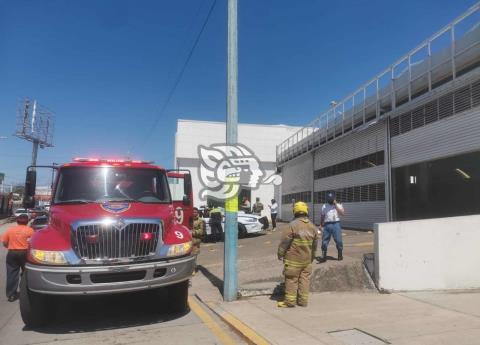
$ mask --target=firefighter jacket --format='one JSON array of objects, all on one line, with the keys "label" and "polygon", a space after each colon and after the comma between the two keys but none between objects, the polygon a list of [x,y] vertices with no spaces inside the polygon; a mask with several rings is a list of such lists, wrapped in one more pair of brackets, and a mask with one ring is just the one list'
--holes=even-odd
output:
[{"label": "firefighter jacket", "polygon": [[283,259],[285,265],[292,267],[303,268],[311,264],[315,257],[318,238],[318,234],[316,226],[306,217],[298,217],[289,223],[287,228],[282,235],[282,239],[279,246],[277,254],[279,259]]},{"label": "firefighter jacket", "polygon": [[196,240],[200,241],[205,235],[205,228],[204,221],[202,218],[198,217],[199,218],[193,219],[192,236],[195,243]]}]

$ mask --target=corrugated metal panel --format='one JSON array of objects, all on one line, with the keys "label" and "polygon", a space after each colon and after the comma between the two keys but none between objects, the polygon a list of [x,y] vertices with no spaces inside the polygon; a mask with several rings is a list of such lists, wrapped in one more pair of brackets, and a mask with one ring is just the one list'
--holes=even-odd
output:
[{"label": "corrugated metal panel", "polygon": [[311,190],[313,178],[313,166],[312,155],[305,155],[289,162],[282,168],[282,172],[283,184],[282,194],[288,194],[296,192],[300,192],[308,190]]},{"label": "corrugated metal panel", "polygon": [[366,129],[360,132],[352,134],[343,138],[336,140],[330,144],[323,146],[315,152],[315,169],[322,168],[355,158],[384,149],[385,135],[385,124],[381,122]]},{"label": "corrugated metal panel", "polygon": [[[282,195],[284,195],[299,192],[310,191],[312,190],[313,174],[313,154],[307,154],[290,161],[282,167]],[[290,203],[286,204],[282,203],[280,217],[284,220],[288,220],[292,218],[292,206]],[[309,207],[311,207],[312,203],[309,203]]]},{"label": "corrugated metal panel", "polygon": [[349,186],[362,185],[384,182],[385,178],[385,165],[369,168],[347,173],[342,174],[316,180],[315,181],[315,191],[320,191],[330,189],[337,189],[347,187]]},{"label": "corrugated metal panel", "polygon": [[[385,123],[381,122],[367,129],[338,140],[319,149],[315,154],[315,169],[323,168],[385,149],[385,134],[386,132]],[[314,185],[314,191],[320,191],[330,189],[336,189],[353,186],[366,185],[376,183],[381,183],[385,181],[385,165],[368,168],[315,180]],[[372,202],[365,202],[345,203],[346,214],[342,219],[343,226],[349,227],[369,229],[373,227],[373,223],[386,221],[386,209],[384,201],[374,201]],[[316,224],[320,222],[321,204],[315,204],[314,220]]]},{"label": "corrugated metal panel", "polygon": [[392,167],[397,167],[435,159],[480,149],[480,108],[477,107],[468,111],[441,119],[424,127],[418,128],[406,133],[396,136],[391,139],[392,159]]},{"label": "corrugated metal panel", "polygon": [[343,204],[346,214],[342,218],[342,227],[348,227],[366,229],[372,229],[374,223],[385,222],[386,220],[386,206],[384,201],[376,201],[372,202],[348,203]]}]

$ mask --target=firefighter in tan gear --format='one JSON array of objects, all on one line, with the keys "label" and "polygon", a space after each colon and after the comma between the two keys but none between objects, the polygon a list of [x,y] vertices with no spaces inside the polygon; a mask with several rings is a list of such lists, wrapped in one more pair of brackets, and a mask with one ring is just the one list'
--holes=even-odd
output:
[{"label": "firefighter in tan gear", "polygon": [[303,202],[296,202],[293,209],[294,217],[283,234],[281,242],[278,249],[278,258],[284,262],[285,287],[285,297],[283,301],[278,302],[278,307],[295,307],[296,304],[300,306],[307,306],[310,282],[310,278],[312,271],[312,261],[314,260],[317,245],[318,233],[316,226],[308,219],[308,206]]},{"label": "firefighter in tan gear", "polygon": [[[200,245],[205,235],[205,224],[203,218],[199,217],[199,215],[198,208],[194,208],[193,211],[192,237],[193,247],[192,251],[192,255],[198,255],[200,251]],[[197,273],[196,272],[196,267],[195,269],[193,274]]]}]

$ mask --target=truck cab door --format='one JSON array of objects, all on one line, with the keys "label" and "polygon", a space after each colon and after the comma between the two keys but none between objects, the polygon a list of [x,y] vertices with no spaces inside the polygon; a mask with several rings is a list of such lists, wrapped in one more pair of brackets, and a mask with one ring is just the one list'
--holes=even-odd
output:
[{"label": "truck cab door", "polygon": [[167,171],[167,175],[172,199],[172,203],[175,210],[175,218],[176,222],[182,224],[191,230],[193,225],[193,200],[192,183],[190,171],[181,169],[173,169]]}]

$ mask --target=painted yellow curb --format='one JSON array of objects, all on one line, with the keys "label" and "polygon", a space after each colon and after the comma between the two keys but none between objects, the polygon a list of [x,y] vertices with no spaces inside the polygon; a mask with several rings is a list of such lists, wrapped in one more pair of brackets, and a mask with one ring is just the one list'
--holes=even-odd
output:
[{"label": "painted yellow curb", "polygon": [[238,333],[244,337],[249,343],[257,345],[269,345],[270,343],[252,329],[236,318],[232,315],[227,312],[223,311],[220,312],[216,310],[214,305],[208,304],[211,310],[215,312],[220,318],[230,326]]},{"label": "painted yellow curb", "polygon": [[215,322],[211,316],[206,313],[203,309],[195,300],[195,299],[189,296],[188,301],[190,308],[203,322],[214,334],[223,344],[228,345],[234,345],[236,344],[235,340],[228,335],[221,327],[218,323]]}]

